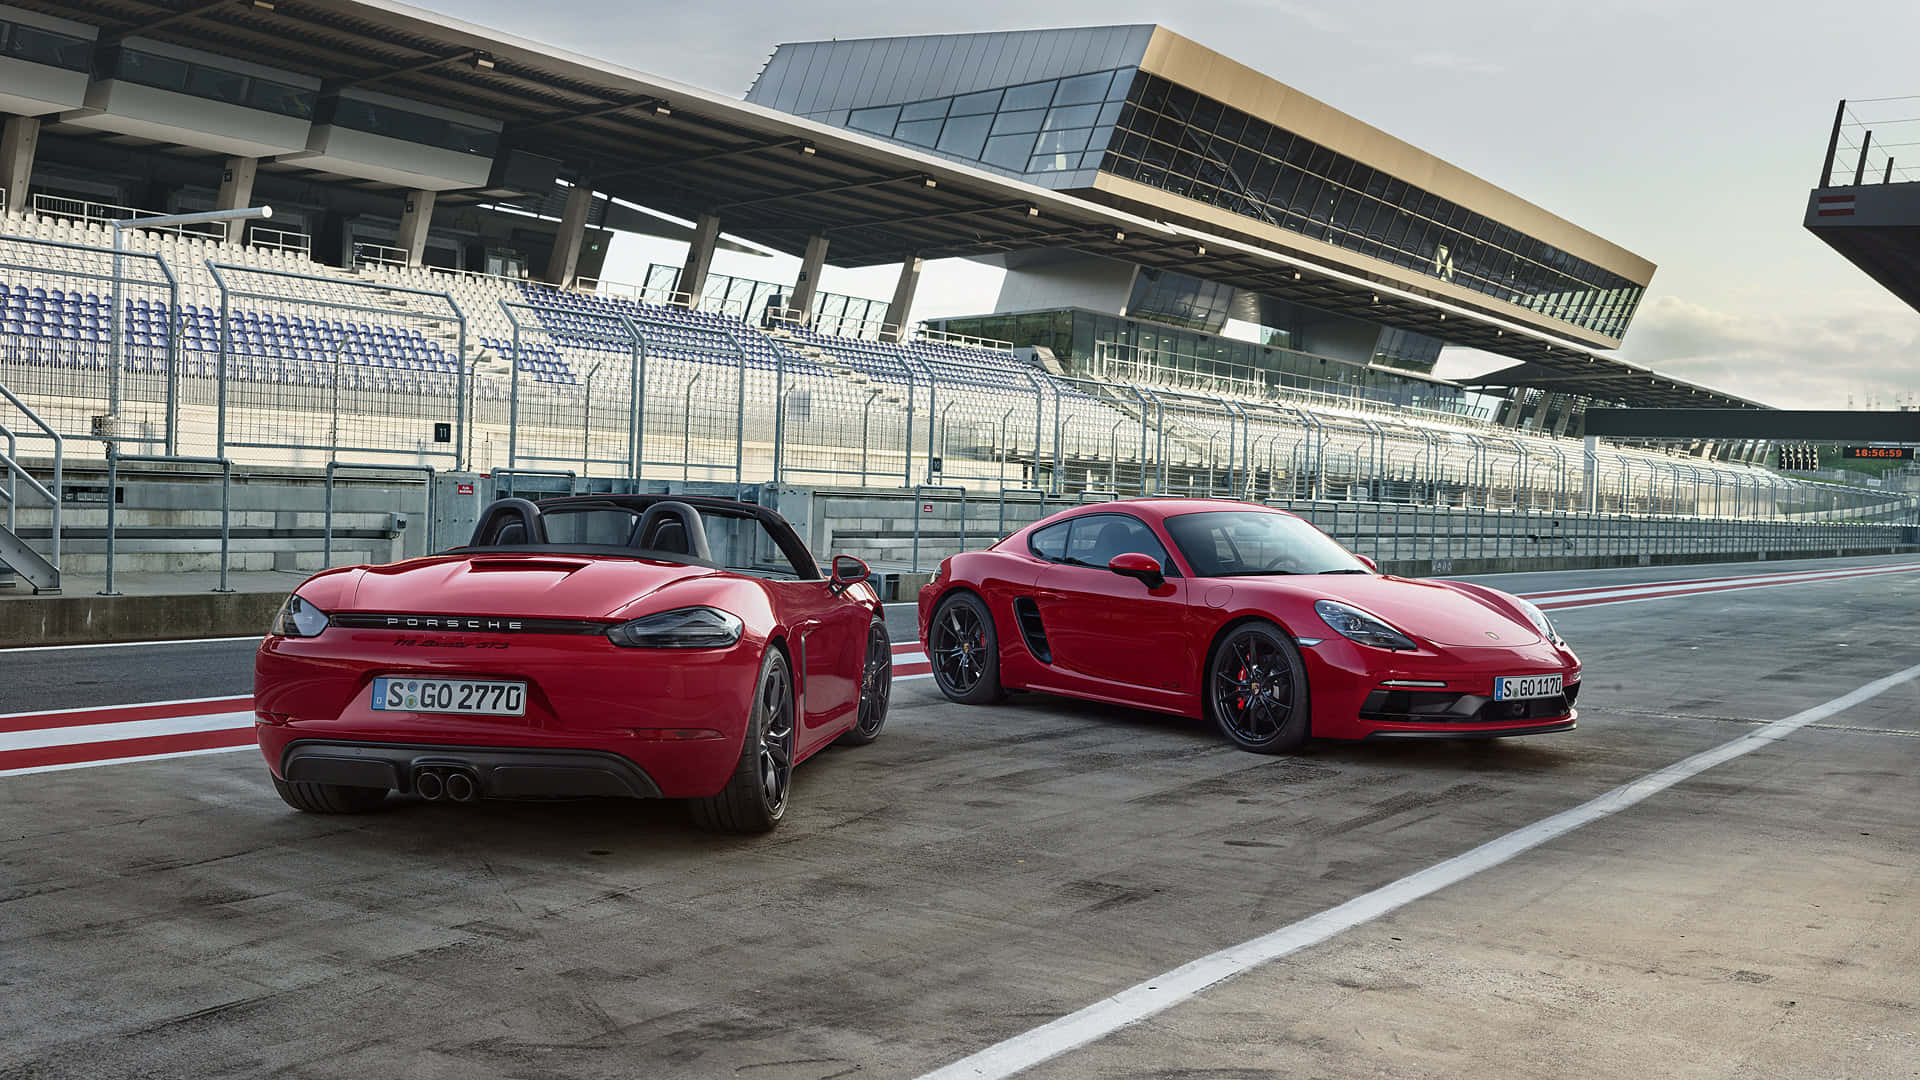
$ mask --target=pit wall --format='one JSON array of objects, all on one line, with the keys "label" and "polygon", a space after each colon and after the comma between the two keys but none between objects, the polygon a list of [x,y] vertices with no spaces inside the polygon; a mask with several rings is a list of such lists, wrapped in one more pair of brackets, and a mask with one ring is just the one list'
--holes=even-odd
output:
[{"label": "pit wall", "polygon": [[[1920,531],[1914,525],[1762,522],[1344,502],[1276,503],[1301,515],[1393,574],[1424,576],[1920,552]],[[946,555],[989,545],[1014,530],[1077,502],[1023,490],[986,498],[943,489],[858,489],[646,481],[645,492],[745,496],[775,507],[792,521],[822,562],[835,553],[866,558],[886,600],[909,600]],[[60,596],[33,596],[18,582],[0,589],[0,646],[257,634],[282,598],[278,592],[99,597],[88,584]],[[116,484],[119,573],[218,570],[221,479],[216,468],[171,464],[124,466]],[[326,480],[321,469],[249,468],[233,474],[229,515],[232,570],[314,571],[324,563]],[[421,475],[355,469],[334,479],[333,565],[388,561],[427,553],[430,514]],[[535,498],[571,491],[625,489],[630,484],[559,476],[505,478],[441,476],[437,550],[463,542],[479,507],[499,490]],[[105,468],[68,468],[62,563],[66,575],[97,575],[105,569]],[[48,515],[24,500],[16,523],[28,541],[45,550]],[[446,495],[472,482],[464,518]]]}]

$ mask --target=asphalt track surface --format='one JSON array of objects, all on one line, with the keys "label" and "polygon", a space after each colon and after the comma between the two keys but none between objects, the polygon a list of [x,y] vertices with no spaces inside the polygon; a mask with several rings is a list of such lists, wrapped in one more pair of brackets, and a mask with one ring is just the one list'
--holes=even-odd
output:
[{"label": "asphalt track surface", "polygon": [[[1920,1076],[1920,560],[1882,558],[1502,576],[1482,579],[1548,605],[1587,666],[1578,731],[1502,743],[1318,744],[1291,758],[1240,754],[1199,723],[1023,695],[996,709],[950,706],[925,678],[902,678],[886,734],[873,747],[828,751],[798,771],[790,817],[772,837],[735,840],[696,832],[670,803],[413,804],[354,819],[295,815],[278,801],[245,737],[251,641],[0,652],[0,1053],[0,1078],[159,1076],[749,1077],[1472,1076]],[[148,740],[183,727],[218,743],[190,756],[103,764]]]}]

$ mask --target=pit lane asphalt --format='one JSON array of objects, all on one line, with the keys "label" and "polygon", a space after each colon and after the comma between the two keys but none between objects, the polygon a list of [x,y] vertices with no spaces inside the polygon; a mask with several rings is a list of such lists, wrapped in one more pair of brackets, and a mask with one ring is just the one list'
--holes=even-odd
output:
[{"label": "pit lane asphalt", "polygon": [[[285,810],[251,752],[0,779],[0,1076],[744,1076],[915,1076],[1199,956],[1312,914],[1686,756],[1920,661],[1920,575],[1895,575],[1556,612],[1588,666],[1579,732],[1534,740],[1448,744],[1320,744],[1293,758],[1235,753],[1199,723],[1024,696],[993,710],[948,706],[925,680],[898,684],[890,729],[874,747],[829,751],[798,771],[791,817],[773,837],[743,841],[694,833],[671,804],[404,805],[367,818],[312,818]],[[1032,1076],[1207,1075],[1911,1075],[1920,1057],[1915,776],[1920,763],[1920,696],[1910,684],[1380,921],[1235,981],[1037,1069]],[[248,693],[249,642],[0,655],[0,712]],[[1482,579],[1522,592],[1849,565],[1824,560]]]}]

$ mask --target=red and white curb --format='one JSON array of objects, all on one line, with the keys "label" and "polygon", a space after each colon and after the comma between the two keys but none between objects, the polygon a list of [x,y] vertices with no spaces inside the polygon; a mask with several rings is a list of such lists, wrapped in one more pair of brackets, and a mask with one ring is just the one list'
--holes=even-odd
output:
[{"label": "red and white curb", "polygon": [[[252,749],[255,745],[251,696],[160,702],[101,708],[24,713],[0,716],[0,777]],[[1520,594],[1547,610],[1674,599],[1750,589],[1778,587],[1920,572],[1920,563],[1606,586]],[[931,665],[919,642],[893,645],[895,683],[931,678]]]}]

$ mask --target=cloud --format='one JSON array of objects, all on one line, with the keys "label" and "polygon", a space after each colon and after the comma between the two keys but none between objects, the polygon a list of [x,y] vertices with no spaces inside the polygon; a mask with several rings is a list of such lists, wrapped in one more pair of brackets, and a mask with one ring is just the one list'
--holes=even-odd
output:
[{"label": "cloud", "polygon": [[1781,408],[1845,408],[1850,393],[1861,408],[1870,394],[1887,404],[1920,392],[1920,315],[1904,308],[1870,306],[1839,308],[1819,314],[1779,312],[1740,316],[1676,297],[1663,295],[1640,311],[1626,337],[1621,357],[1671,376],[1694,381]]},{"label": "cloud", "polygon": [[1413,66],[1462,74],[1495,75],[1503,73],[1506,69],[1501,65],[1484,59],[1447,51],[1426,51],[1415,55],[1410,59]]}]

